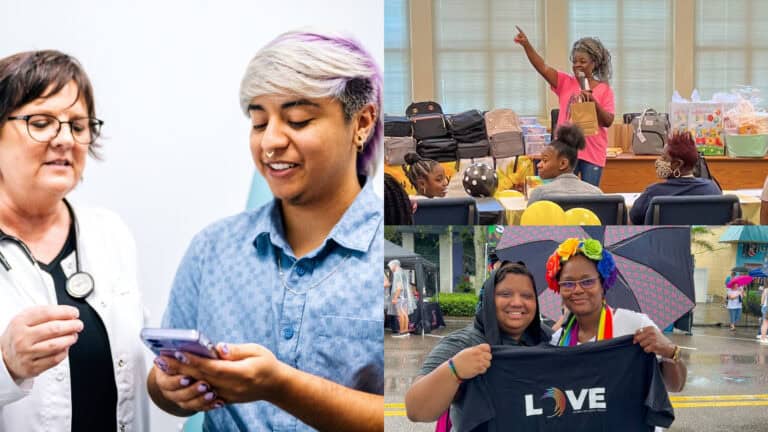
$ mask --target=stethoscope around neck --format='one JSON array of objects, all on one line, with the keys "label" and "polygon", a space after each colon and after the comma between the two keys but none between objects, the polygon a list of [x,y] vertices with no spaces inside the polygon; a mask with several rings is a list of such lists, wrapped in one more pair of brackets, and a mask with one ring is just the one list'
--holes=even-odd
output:
[{"label": "stethoscope around neck", "polygon": [[[78,299],[84,299],[94,290],[95,284],[93,277],[88,272],[82,271],[78,245],[77,240],[79,236],[79,229],[75,215],[69,204],[64,200],[69,212],[75,227],[75,249],[76,271],[67,277],[65,288],[68,294],[72,297]],[[27,245],[21,240],[6,233],[0,229],[0,242],[10,241],[20,248],[33,266],[37,268],[37,262]],[[12,269],[10,263],[0,249],[0,264],[9,274]]]}]

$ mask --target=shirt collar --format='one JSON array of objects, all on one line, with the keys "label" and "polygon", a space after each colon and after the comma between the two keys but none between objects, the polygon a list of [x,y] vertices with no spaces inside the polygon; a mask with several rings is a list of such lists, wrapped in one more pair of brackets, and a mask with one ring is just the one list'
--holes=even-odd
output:
[{"label": "shirt collar", "polygon": [[[347,249],[362,252],[368,251],[383,217],[381,199],[374,193],[372,177],[362,177],[363,187],[347,210],[329,233],[328,237],[317,250],[322,250],[330,240]],[[253,214],[254,219],[253,244],[262,253],[264,248],[273,246],[286,250],[291,250],[286,240],[279,201],[275,199]]]}]

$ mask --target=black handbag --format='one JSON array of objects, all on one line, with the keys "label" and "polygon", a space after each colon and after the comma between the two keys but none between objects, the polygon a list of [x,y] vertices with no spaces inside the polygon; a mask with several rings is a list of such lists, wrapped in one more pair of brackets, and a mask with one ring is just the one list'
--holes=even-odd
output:
[{"label": "black handbag", "polygon": [[401,116],[391,116],[385,115],[384,120],[384,136],[393,137],[407,137],[412,136],[412,126],[410,121],[407,117]]},{"label": "black handbag", "polygon": [[426,114],[433,114],[437,113],[442,114],[443,112],[442,107],[437,102],[431,101],[425,101],[421,102],[414,102],[410,104],[407,108],[405,113],[407,117],[411,117],[415,115]]},{"label": "black handbag", "polygon": [[445,137],[449,135],[443,114],[439,113],[435,113],[433,114],[420,114],[411,117],[413,136],[418,140]]},{"label": "black handbag", "polygon": [[457,147],[458,159],[479,158],[488,156],[490,152],[490,145],[487,139],[483,139],[475,142],[469,143],[459,142]]}]

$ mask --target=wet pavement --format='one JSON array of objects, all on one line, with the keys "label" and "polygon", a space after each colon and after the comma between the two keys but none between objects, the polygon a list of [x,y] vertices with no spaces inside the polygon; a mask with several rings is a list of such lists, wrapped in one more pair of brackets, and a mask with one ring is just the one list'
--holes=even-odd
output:
[{"label": "wet pavement", "polygon": [[[694,317],[694,328],[690,336],[678,331],[667,336],[677,344],[696,349],[683,351],[682,356],[688,367],[688,378],[684,392],[670,394],[675,408],[676,419],[669,431],[694,431],[698,432],[717,431],[768,431],[768,345],[757,344],[757,322],[753,316],[749,322],[742,317],[742,324],[746,322],[752,326],[741,325],[734,332],[728,331],[728,316],[721,304],[698,305]],[[436,330],[431,335],[392,338],[388,331],[385,335],[385,426],[387,432],[416,431],[434,431],[434,423],[412,424],[405,415],[404,396],[424,358],[439,341],[440,337],[468,324],[471,321],[446,317],[448,327]],[[716,326],[719,321],[723,327]]]}]

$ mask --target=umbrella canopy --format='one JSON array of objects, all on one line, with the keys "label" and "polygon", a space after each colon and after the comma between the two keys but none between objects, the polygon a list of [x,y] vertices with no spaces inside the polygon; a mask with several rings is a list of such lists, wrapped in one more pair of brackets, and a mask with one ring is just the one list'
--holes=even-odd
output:
[{"label": "umbrella canopy", "polygon": [[763,278],[768,277],[768,274],[766,274],[766,268],[755,268],[757,269],[750,270],[748,274],[748,275],[753,277],[756,278]]},{"label": "umbrella canopy", "polygon": [[747,275],[736,276],[731,278],[725,285],[729,288],[733,288],[736,286],[744,286],[749,285],[752,281],[754,277]]},{"label": "umbrella canopy", "polygon": [[523,261],[534,275],[542,313],[553,320],[560,316],[561,297],[548,289],[545,279],[545,262],[563,240],[572,237],[584,238],[589,237],[599,240],[614,256],[618,272],[617,282],[606,294],[607,303],[613,307],[623,308],[645,313],[661,328],[665,328],[694,307],[693,262],[690,251],[690,229],[686,227],[654,226],[606,226],[584,227],[566,226],[522,227],[507,227],[497,248],[497,254],[502,260]]},{"label": "umbrella canopy", "polygon": [[762,226],[756,225],[752,226],[747,225],[743,226],[729,226],[721,236],[719,240],[720,243],[741,243],[745,242],[752,243],[768,243],[768,226]]},{"label": "umbrella canopy", "polygon": [[417,263],[422,265],[428,269],[434,270],[437,266],[417,253],[410,251],[398,245],[387,240],[385,240],[385,264],[391,260],[396,259],[400,261],[403,268],[415,269]]},{"label": "umbrella canopy", "polygon": [[748,273],[749,269],[745,267],[741,266],[736,266],[731,269],[732,272],[741,273]]}]

